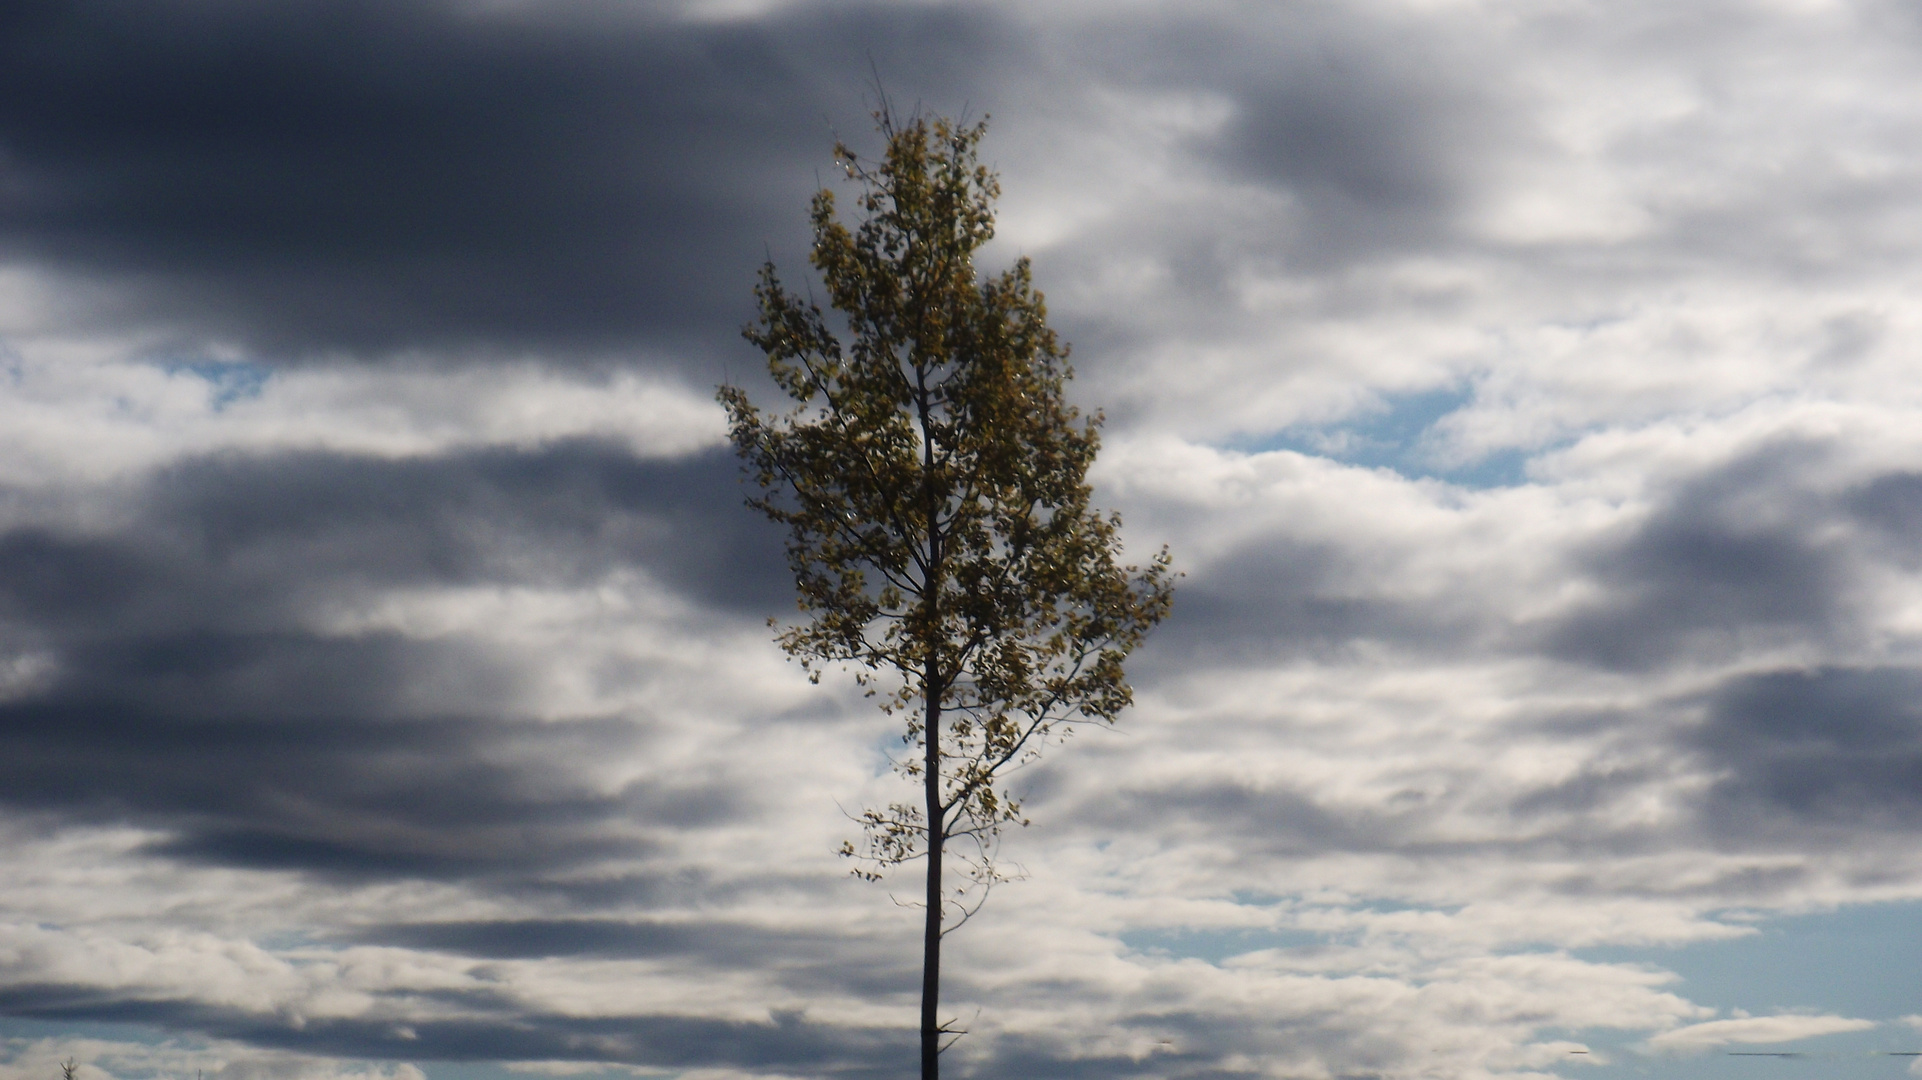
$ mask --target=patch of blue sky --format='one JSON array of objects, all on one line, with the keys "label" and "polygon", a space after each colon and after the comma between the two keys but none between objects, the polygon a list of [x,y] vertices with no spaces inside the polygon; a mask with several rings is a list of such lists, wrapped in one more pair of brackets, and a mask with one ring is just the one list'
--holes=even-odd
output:
[{"label": "patch of blue sky", "polygon": [[877,777],[897,772],[900,764],[909,759],[916,753],[916,747],[904,740],[902,730],[891,728],[870,742],[867,748],[870,776]]},{"label": "patch of blue sky", "polygon": [[1229,442],[1229,448],[1251,453],[1288,450],[1368,468],[1387,468],[1411,478],[1433,478],[1464,487],[1478,489],[1517,486],[1526,482],[1525,469],[1529,454],[1519,449],[1503,449],[1467,461],[1445,453],[1435,425],[1474,400],[1473,385],[1455,385],[1427,391],[1384,397],[1377,407],[1366,409],[1332,424],[1296,425],[1262,437]]},{"label": "patch of blue sky", "polygon": [[[1680,975],[1674,991],[1695,1002],[1728,1012],[1737,1008],[1759,1016],[1785,1012],[1818,1012],[1879,1021],[1922,1013],[1922,902],[1849,906],[1832,912],[1772,918],[1757,923],[1757,934],[1666,949],[1599,948],[1579,950],[1573,955],[1596,961],[1645,963]],[[1922,1030],[1902,1025],[1910,1049],[1922,1050]]]},{"label": "patch of blue sky", "polygon": [[1705,1080],[1888,1080],[1904,1076],[1919,1058],[1906,1055],[1922,1050],[1922,1031],[1902,1019],[1922,1012],[1922,902],[1851,906],[1830,912],[1759,920],[1755,935],[1667,948],[1593,948],[1574,951],[1575,957],[1598,962],[1636,964],[1679,976],[1665,988],[1697,1004],[1717,1009],[1716,1019],[1789,1014],[1836,1016],[1875,1022],[1871,1028],[1776,1043],[1730,1043],[1687,1055],[1651,1054],[1644,1045],[1649,1033],[1597,1031],[1567,1033],[1567,1037],[1584,1042],[1613,1064],[1594,1068],[1581,1061],[1557,1070],[1566,1076],[1608,1080],[1647,1077]]},{"label": "patch of blue sky", "polygon": [[170,374],[186,374],[200,379],[207,384],[210,404],[217,413],[235,402],[259,397],[274,373],[270,367],[251,361],[219,360],[201,357],[197,358],[167,358],[153,361],[155,366]]},{"label": "patch of blue sky", "polygon": [[[1552,1067],[1562,1076],[1598,1080],[1656,1077],[1689,1080],[1890,1080],[1907,1075],[1922,1048],[1922,1029],[1903,1018],[1922,1014],[1922,902],[1851,906],[1830,912],[1760,919],[1753,935],[1674,947],[1608,947],[1573,950],[1574,957],[1596,963],[1630,964],[1676,976],[1664,989],[1715,1011],[1714,1020],[1782,1015],[1833,1016],[1872,1022],[1873,1027],[1772,1043],[1730,1043],[1670,1053],[1649,1048],[1652,1031],[1601,1029],[1540,1031],[1533,1041],[1569,1040],[1587,1045],[1593,1051]],[[1125,931],[1118,940],[1132,952],[1220,964],[1247,953],[1271,949],[1311,951],[1354,944],[1363,931],[1359,927],[1330,933],[1287,926],[1276,928],[1160,928]],[[1313,922],[1313,913],[1327,909],[1261,893],[1235,896],[1236,903],[1262,908],[1287,907],[1279,922]],[[1390,902],[1339,907],[1343,911],[1389,912],[1414,909]]]},{"label": "patch of blue sky", "polygon": [[1535,1042],[1562,1040],[1580,1043],[1590,1051],[1586,1054],[1566,1054],[1566,1060],[1552,1067],[1554,1072],[1571,1080],[1887,1080],[1902,1080],[1917,1058],[1902,1055],[1901,1048],[1911,1048],[1913,1029],[1882,1025],[1874,1029],[1767,1044],[1728,1044],[1686,1053],[1653,1052],[1645,1042],[1651,1033],[1593,1029],[1572,1032],[1538,1031]]}]

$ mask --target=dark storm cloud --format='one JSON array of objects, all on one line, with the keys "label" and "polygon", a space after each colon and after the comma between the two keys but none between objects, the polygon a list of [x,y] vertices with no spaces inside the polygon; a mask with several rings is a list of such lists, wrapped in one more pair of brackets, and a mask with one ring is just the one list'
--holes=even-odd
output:
[{"label": "dark storm cloud", "polygon": [[133,998],[90,987],[58,984],[19,984],[0,990],[0,1013],[34,1019],[145,1024],[306,1053],[416,1061],[606,1061],[667,1068],[729,1066],[852,1078],[895,1074],[872,1063],[912,1059],[913,1034],[901,1029],[841,1027],[811,1021],[801,1012],[778,1012],[762,1023],[673,1015],[571,1016],[519,1009],[516,1002],[485,993],[444,993],[432,995],[468,1016],[415,1020],[290,1017],[180,1001]]},{"label": "dark storm cloud", "polygon": [[1508,133],[1513,120],[1489,79],[1492,72],[1470,68],[1474,46],[1450,20],[1413,14],[1387,15],[1335,4],[1306,3],[1270,8],[1217,21],[1189,15],[1145,21],[1096,38],[1085,46],[1089,62],[1117,81],[1164,89],[1213,92],[1231,104],[1228,124],[1196,143],[1196,151],[1238,177],[1289,191],[1313,204],[1313,219],[1342,218],[1327,227],[1373,227],[1355,219],[1356,214],[1439,213],[1453,204],[1474,172],[1479,151]]},{"label": "dark storm cloud", "polygon": [[596,349],[686,345],[735,349],[731,334],[748,313],[750,276],[771,243],[784,252],[803,236],[806,199],[829,158],[831,119],[860,141],[868,52],[885,71],[912,73],[907,90],[968,100],[968,84],[1010,47],[981,16],[950,9],[842,6],[756,21],[697,23],[657,16],[641,5],[464,5],[453,1],[117,4],[97,0],[26,0],[0,13],[0,256],[124,289],[120,318],[248,342],[270,354],[482,345]]},{"label": "dark storm cloud", "polygon": [[1429,650],[1469,648],[1479,635],[1473,619],[1428,600],[1414,601],[1394,595],[1379,571],[1368,566],[1366,557],[1333,544],[1296,542],[1284,537],[1260,536],[1188,573],[1181,586],[1174,615],[1157,632],[1135,668],[1142,672],[1189,668],[1197,662],[1228,664],[1269,662],[1279,657],[1323,653],[1367,640]]},{"label": "dark storm cloud", "polygon": [[1394,805],[1365,811],[1332,810],[1295,791],[1226,780],[1179,783],[1156,789],[1134,789],[1118,792],[1083,819],[1085,824],[1120,834],[1137,834],[1181,823],[1214,836],[1235,835],[1240,849],[1268,855],[1391,849],[1409,832],[1409,814],[1420,814],[1420,808]]},{"label": "dark storm cloud", "polygon": [[547,722],[499,717],[389,718],[377,715],[415,687],[398,675],[410,668],[431,679],[449,677],[417,655],[423,647],[380,638],[349,643],[282,637],[270,641],[197,638],[184,641],[138,642],[76,658],[69,678],[37,698],[0,705],[0,803],[80,821],[126,821],[171,833],[154,852],[233,865],[356,876],[515,878],[613,856],[645,854],[645,842],[607,829],[626,822],[678,828],[740,813],[740,795],[716,787],[652,781],[609,794],[595,791],[580,777],[579,762],[645,751],[644,731],[628,721]]},{"label": "dark storm cloud", "polygon": [[146,496],[157,527],[178,536],[226,578],[242,578],[257,567],[274,576],[356,579],[378,584],[505,582],[584,583],[620,566],[637,565],[698,602],[754,612],[780,610],[791,602],[778,533],[744,506],[738,461],[722,448],[670,460],[638,458],[618,445],[570,440],[533,450],[489,449],[434,458],[399,460],[320,454],[262,458],[218,457],[178,466],[161,473]]},{"label": "dark storm cloud", "polygon": [[[1168,844],[1232,845],[1237,860],[1290,859],[1330,852],[1392,852],[1413,856],[1444,856],[1494,852],[1547,854],[1563,845],[1563,837],[1510,843],[1499,840],[1437,841],[1426,838],[1427,829],[1459,796],[1432,796],[1412,789],[1399,792],[1373,806],[1324,805],[1308,794],[1282,785],[1224,779],[1184,780],[1158,786],[1131,785],[1121,790],[1089,789],[1062,784],[1077,805],[1049,801],[1057,795],[1058,772],[1038,770],[1031,790],[1024,792],[1024,805],[1048,811],[1054,829],[1075,829],[1092,838],[1155,835]],[[1470,790],[1469,776],[1454,787]]]},{"label": "dark storm cloud", "polygon": [[137,512],[127,527],[105,535],[75,535],[40,526],[0,533],[0,615],[38,633],[85,635],[178,626],[285,626],[306,602],[344,590],[430,584],[579,584],[622,566],[640,566],[697,602],[759,613],[791,604],[778,533],[743,506],[738,464],[724,449],[671,460],[642,459],[613,444],[571,440],[533,450],[489,449],[429,458],[389,459],[318,452],[255,457],[220,455],[181,462],[156,474],[125,502]]},{"label": "dark storm cloud", "polygon": [[1343,595],[1335,579],[1345,577],[1343,553],[1329,546],[1314,546],[1264,538],[1190,573],[1180,592],[1178,615],[1158,631],[1150,657],[1184,665],[1203,655],[1226,659],[1235,652],[1272,653],[1316,645],[1339,644],[1367,634],[1382,620],[1385,605],[1377,598]]},{"label": "dark storm cloud", "polygon": [[1717,834],[1739,839],[1765,838],[1813,827],[1851,831],[1890,829],[1911,830],[1922,823],[1922,670],[1911,668],[1822,668],[1806,671],[1786,671],[1736,677],[1708,699],[1705,721],[1688,735],[1686,744],[1724,776],[1707,793],[1704,812]]},{"label": "dark storm cloud", "polygon": [[1438,241],[1469,189],[1478,153],[1499,141],[1504,119],[1489,88],[1462,81],[1460,57],[1447,55],[1449,33],[1441,26],[1370,26],[1350,13],[1302,8],[1289,21],[1298,21],[1264,57],[1261,71],[1244,71],[1225,87],[1235,102],[1235,114],[1213,149],[1223,163],[1243,177],[1291,192],[1301,204],[1289,253],[1298,265],[1325,265],[1384,248],[1395,250]]},{"label": "dark storm cloud", "polygon": [[754,966],[795,939],[818,945],[825,936],[788,934],[746,924],[669,922],[642,920],[586,919],[542,919],[538,920],[491,920],[398,924],[365,928],[354,935],[354,940],[454,953],[467,956],[505,959],[574,956],[609,958],[700,957],[704,962],[733,967]]},{"label": "dark storm cloud", "polygon": [[1831,496],[1812,489],[1802,478],[1806,466],[1826,456],[1824,445],[1788,441],[1764,448],[1728,466],[1677,485],[1633,531],[1590,549],[1582,569],[1600,588],[1602,597],[1554,626],[1542,640],[1550,655],[1605,667],[1638,670],[1733,647],[1743,633],[1763,632],[1823,641],[1846,631],[1857,552],[1834,528],[1848,523],[1847,511]]},{"label": "dark storm cloud", "polygon": [[56,675],[32,694],[0,705],[0,802],[83,820],[127,819],[177,834],[158,851],[197,859],[348,874],[515,877],[642,850],[633,839],[609,840],[608,829],[624,821],[665,828],[695,827],[744,813],[743,795],[712,783],[650,780],[610,794],[587,788],[581,762],[645,755],[644,729],[627,720],[531,721],[515,714],[524,676],[521,658],[459,640],[419,641],[382,633],[323,635],[303,626],[313,602],[406,585],[582,583],[624,566],[645,567],[698,602],[776,611],[788,601],[777,537],[740,505],[734,462],[718,452],[669,462],[639,460],[611,446],[575,442],[530,452],[491,451],[401,462],[320,454],[258,459],[220,457],[181,464],[154,477],[133,504],[141,508],[119,532],[83,537],[32,527],[0,535],[0,632],[55,657]]},{"label": "dark storm cloud", "polygon": [[[1165,206],[1043,254],[1043,282],[1097,276],[1120,250],[1160,258],[1197,319],[1212,323],[1250,260],[1319,266],[1440,242],[1490,147],[1515,135],[1485,78],[1466,80],[1459,36],[1440,20],[1373,18],[1333,6],[1289,6],[1252,21],[1120,16],[1096,23],[1019,26],[984,6],[802,5],[765,18],[696,23],[617,5],[462,5],[451,0],[253,5],[39,0],[10,7],[0,27],[0,257],[111,286],[68,317],[109,325],[171,328],[186,355],[210,340],[243,342],[269,360],[320,352],[516,350],[599,355],[666,350],[702,366],[742,352],[733,332],[751,313],[750,275],[769,249],[798,283],[805,207],[837,132],[864,149],[870,57],[900,107],[998,115],[998,131],[1043,101],[1072,115],[1096,106],[1067,85],[1211,95],[1229,102],[1229,123],[1188,146],[1194,170],[1287,194],[1298,209],[1256,221],[1209,206]],[[1126,349],[1140,342],[1089,311],[1063,325],[1088,350]]]},{"label": "dark storm cloud", "polygon": [[[1555,785],[1522,795],[1510,805],[1516,815],[1596,813],[1612,803],[1655,796],[1691,775],[1713,780],[1701,795],[1685,800],[1693,807],[1688,825],[1642,839],[1668,846],[1703,834],[1732,847],[1808,844],[1811,836],[1852,835],[1862,839],[1882,831],[1910,831],[1922,822],[1922,668],[1830,666],[1733,675],[1708,694],[1649,705],[1638,717],[1620,716],[1620,738],[1644,751],[1637,763],[1592,768]],[[1811,873],[1807,866],[1763,868],[1740,867],[1677,891],[1740,899],[1775,895]],[[1613,850],[1627,850],[1639,834],[1590,833],[1580,822],[1557,831],[1569,843],[1605,843]],[[1581,878],[1560,885],[1581,892]]]},{"label": "dark storm cloud", "polygon": [[1900,472],[1880,476],[1848,493],[1844,501],[1847,513],[1866,526],[1877,543],[1877,552],[1906,569],[1922,568],[1922,545],[1917,538],[1922,536],[1922,473]]},{"label": "dark storm cloud", "polygon": [[673,960],[695,964],[702,969],[747,969],[769,972],[780,985],[799,993],[830,991],[871,997],[910,996],[920,985],[913,944],[905,935],[840,928],[818,931],[772,928],[719,919],[662,921],[641,919],[569,918],[551,919],[479,920],[375,925],[341,933],[340,939],[434,951],[476,958],[529,959],[561,957]]}]

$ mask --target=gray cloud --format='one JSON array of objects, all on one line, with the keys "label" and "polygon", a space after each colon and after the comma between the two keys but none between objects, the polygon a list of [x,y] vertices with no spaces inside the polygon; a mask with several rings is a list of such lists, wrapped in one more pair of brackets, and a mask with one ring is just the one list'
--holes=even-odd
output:
[{"label": "gray cloud", "polygon": [[1733,678],[1708,698],[1705,722],[1688,734],[1687,745],[1705,758],[1715,772],[1725,774],[1708,792],[1704,813],[1719,834],[1742,841],[1791,838],[1807,830],[1910,830],[1922,817],[1922,669],[1821,667],[1812,670],[1772,672]]},{"label": "gray cloud", "polygon": [[1810,487],[1800,474],[1830,451],[1820,444],[1792,441],[1762,448],[1727,466],[1682,482],[1664,494],[1647,518],[1621,536],[1595,545],[1582,568],[1601,588],[1600,598],[1559,622],[1543,639],[1551,655],[1619,669],[1645,669],[1735,647],[1743,633],[1766,632],[1821,640],[1850,632],[1851,588],[1857,578],[1858,554],[1834,535],[1833,525],[1844,518],[1832,495]]},{"label": "gray cloud", "polygon": [[1181,667],[1205,658],[1212,663],[1254,661],[1305,648],[1337,647],[1359,638],[1394,634],[1404,614],[1383,598],[1347,588],[1350,568],[1340,551],[1328,545],[1295,544],[1279,538],[1262,538],[1190,575],[1183,583],[1177,610],[1143,658],[1151,664]]},{"label": "gray cloud", "polygon": [[155,853],[233,864],[347,874],[519,878],[648,849],[609,830],[622,822],[685,829],[743,814],[744,794],[715,782],[655,778],[612,794],[594,793],[575,773],[577,762],[647,755],[644,718],[539,722],[516,714],[526,692],[522,660],[465,638],[418,641],[390,633],[322,634],[305,627],[316,600],[399,586],[591,581],[625,565],[653,568],[664,581],[707,603],[769,611],[787,598],[776,536],[739,506],[734,463],[721,453],[668,462],[645,461],[600,444],[565,444],[534,452],[489,451],[438,459],[393,461],[319,454],[260,459],[218,457],[176,465],[149,480],[126,527],[104,535],[71,535],[32,526],[0,535],[0,612],[9,638],[53,653],[58,671],[33,692],[0,706],[0,803],[92,821],[123,818],[177,833]]},{"label": "gray cloud", "polygon": [[689,920],[587,918],[450,921],[372,925],[340,932],[341,940],[391,945],[486,959],[588,958],[602,960],[669,960],[706,970],[770,971],[776,984],[794,993],[849,993],[872,999],[908,1000],[920,988],[909,927],[896,933],[847,927],[824,930],[779,929],[723,918],[707,917]]},{"label": "gray cloud", "polygon": [[1847,514],[1868,527],[1877,543],[1877,554],[1906,569],[1914,569],[1922,565],[1922,547],[1915,538],[1922,535],[1922,474],[1905,471],[1881,475],[1845,494],[1843,502]]},{"label": "gray cloud", "polygon": [[[0,706],[0,801],[19,810],[56,812],[69,821],[125,821],[172,834],[153,853],[240,866],[303,870],[329,875],[517,879],[648,850],[648,843],[620,826],[688,827],[741,813],[741,793],[722,788],[659,781],[604,795],[583,784],[577,762],[644,751],[644,732],[627,721],[552,723],[500,718],[380,718],[418,663],[420,650],[382,639],[354,642],[197,638],[141,643],[77,664],[72,679],[39,699]],[[236,701],[232,685],[244,684],[264,701]]]},{"label": "gray cloud", "polygon": [[[1515,138],[1514,124],[1489,81],[1464,82],[1462,46],[1446,23],[1412,20],[1396,25],[1336,9],[1297,8],[1273,29],[1272,49],[1262,50],[1260,66],[1244,65],[1222,87],[1235,103],[1235,115],[1212,149],[1234,173],[1292,194],[1300,203],[1290,222],[1286,259],[1295,268],[1331,269],[1364,256],[1444,244],[1487,151]],[[1215,54],[1236,55],[1230,36],[1225,34]]]},{"label": "gray cloud", "polygon": [[737,463],[723,450],[668,461],[641,459],[617,446],[574,440],[532,450],[488,449],[431,458],[391,459],[320,453],[256,456],[219,455],[176,463],[141,484],[127,505],[138,507],[136,519],[120,531],[91,535],[27,525],[0,536],[0,609],[27,626],[59,634],[94,635],[108,628],[283,626],[300,618],[300,603],[330,590],[476,582],[580,583],[622,566],[642,566],[690,597],[722,607],[758,612],[787,604],[790,594],[777,532],[744,510]]},{"label": "gray cloud", "polygon": [[[986,150],[1009,183],[1008,240],[1028,245],[1083,367],[1086,404],[1113,406],[1132,537],[1173,536],[1188,568],[1174,617],[1130,668],[1142,700],[1114,740],[1087,738],[1022,778],[1038,827],[1009,842],[1037,871],[957,940],[949,988],[988,1018],[954,1058],[972,1076],[1494,1075],[1559,1067],[1534,1040],[1599,1028],[1654,1031],[1688,1013],[1647,971],[1520,971],[1580,942],[1688,941],[1719,906],[1846,903],[1852,849],[1904,849],[1922,812],[1912,597],[1922,503],[1897,343],[1914,335],[1910,59],[1861,28],[1910,17],[1876,3],[1843,7],[1867,21],[1717,2],[1592,13],[1308,4],[1086,12],[1057,6],[784,4],[761,13],[618,4],[25,1],[0,10],[0,313],[7,488],[0,491],[0,931],[26,942],[0,988],[0,1014],[65,1023],[116,1021],[349,1059],[584,1061],[854,1078],[912,1059],[906,1031],[866,1025],[914,999],[912,915],[838,880],[834,808],[884,792],[885,725],[833,678],[809,689],[762,636],[759,618],[794,610],[778,532],[747,511],[727,453],[642,459],[590,376],[537,385],[541,363],[671,367],[608,400],[672,402],[632,425],[658,448],[712,437],[683,387],[759,366],[735,335],[764,255],[802,282],[806,206],[837,130],[863,148],[868,55],[900,105],[997,116]],[[1409,446],[1565,447],[1512,491],[1473,491],[1218,451],[1305,426],[1364,439],[1367,403],[1413,403]],[[1116,943],[1136,924],[1201,935],[1321,904],[1361,918],[1368,948],[1210,959],[1133,953]],[[401,459],[279,446],[462,446]],[[1918,895],[1900,857],[1877,887]]]},{"label": "gray cloud", "polygon": [[627,1015],[583,1017],[533,1011],[483,993],[441,996],[472,1015],[454,1019],[373,1020],[283,1017],[181,1001],[122,998],[87,987],[57,984],[18,984],[0,990],[0,1011],[35,1019],[149,1024],[269,1047],[340,1056],[449,1061],[505,1060],[602,1061],[661,1067],[728,1066],[751,1069],[804,1068],[818,1075],[855,1078],[891,1075],[895,1071],[873,1063],[909,1058],[913,1040],[900,1030],[848,1027],[811,1022],[801,1013],[777,1012],[769,1022],[758,1023],[672,1015]]},{"label": "gray cloud", "polygon": [[538,919],[397,924],[365,928],[354,935],[356,940],[451,952],[469,956],[499,958],[540,958],[562,956],[637,958],[696,955],[705,962],[737,966],[750,965],[785,943],[800,939],[818,945],[826,935],[781,934],[754,925],[719,922],[696,923],[601,919]]},{"label": "gray cloud", "polygon": [[1173,671],[1201,663],[1231,667],[1302,655],[1329,655],[1362,642],[1441,652],[1472,648],[1484,634],[1485,613],[1454,610],[1428,599],[1399,596],[1374,559],[1332,542],[1299,542],[1285,536],[1261,536],[1196,568],[1184,582],[1175,612],[1140,658],[1143,673]]},{"label": "gray cloud", "polygon": [[8,6],[0,40],[0,251],[11,261],[60,270],[124,290],[123,320],[177,328],[188,336],[244,340],[268,356],[489,346],[598,352],[648,347],[733,351],[732,330],[748,316],[751,273],[770,243],[789,253],[802,233],[810,181],[827,162],[831,120],[863,128],[864,50],[872,50],[921,87],[967,96],[968,66],[953,63],[952,45],[971,40],[990,63],[1011,46],[983,17],[949,9],[804,9],[771,21],[687,23],[607,4],[553,11],[478,8],[449,2],[143,6],[47,0]]}]

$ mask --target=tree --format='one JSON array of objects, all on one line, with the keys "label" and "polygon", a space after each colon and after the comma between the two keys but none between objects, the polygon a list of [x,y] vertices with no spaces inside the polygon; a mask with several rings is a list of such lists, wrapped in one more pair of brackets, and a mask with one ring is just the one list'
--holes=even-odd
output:
[{"label": "tree", "polygon": [[838,334],[819,306],[787,291],[768,262],[755,289],[761,316],[743,334],[766,353],[771,376],[794,404],[786,413],[763,414],[736,385],[720,388],[734,444],[759,491],[748,503],[788,529],[787,554],[806,621],[785,628],[777,639],[817,683],[825,666],[846,666],[886,713],[903,717],[909,753],[895,768],[919,786],[919,799],[861,813],[866,848],[843,846],[868,880],[903,862],[926,860],[921,1032],[921,1077],[935,1080],[944,1037],[957,1034],[937,1020],[941,938],[967,920],[1001,874],[994,859],[1002,826],[1028,823],[1007,785],[1009,775],[1080,724],[1111,724],[1132,699],[1122,662],[1171,607],[1172,577],[1165,547],[1144,569],[1120,565],[1119,517],[1092,509],[1086,473],[1098,450],[1099,414],[1085,420],[1064,399],[1068,351],[1049,328],[1025,258],[995,278],[978,278],[974,255],[992,236],[998,181],[975,154],[986,127],[918,116],[899,122],[884,109],[876,116],[887,150],[871,164],[837,143],[836,159],[861,186],[862,220],[852,232],[837,219],[831,190],[814,197],[812,261],[846,330]]}]

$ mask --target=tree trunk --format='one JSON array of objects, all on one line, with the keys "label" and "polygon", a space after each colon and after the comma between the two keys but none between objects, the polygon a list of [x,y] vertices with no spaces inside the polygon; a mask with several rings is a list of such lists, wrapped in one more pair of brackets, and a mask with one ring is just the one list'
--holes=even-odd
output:
[{"label": "tree trunk", "polygon": [[921,1080],[938,1080],[939,1022],[937,1018],[942,919],[942,862],[944,833],[940,798],[939,743],[940,704],[938,695],[930,695],[926,703],[924,732],[926,752],[924,777],[928,850],[921,1015]]}]

